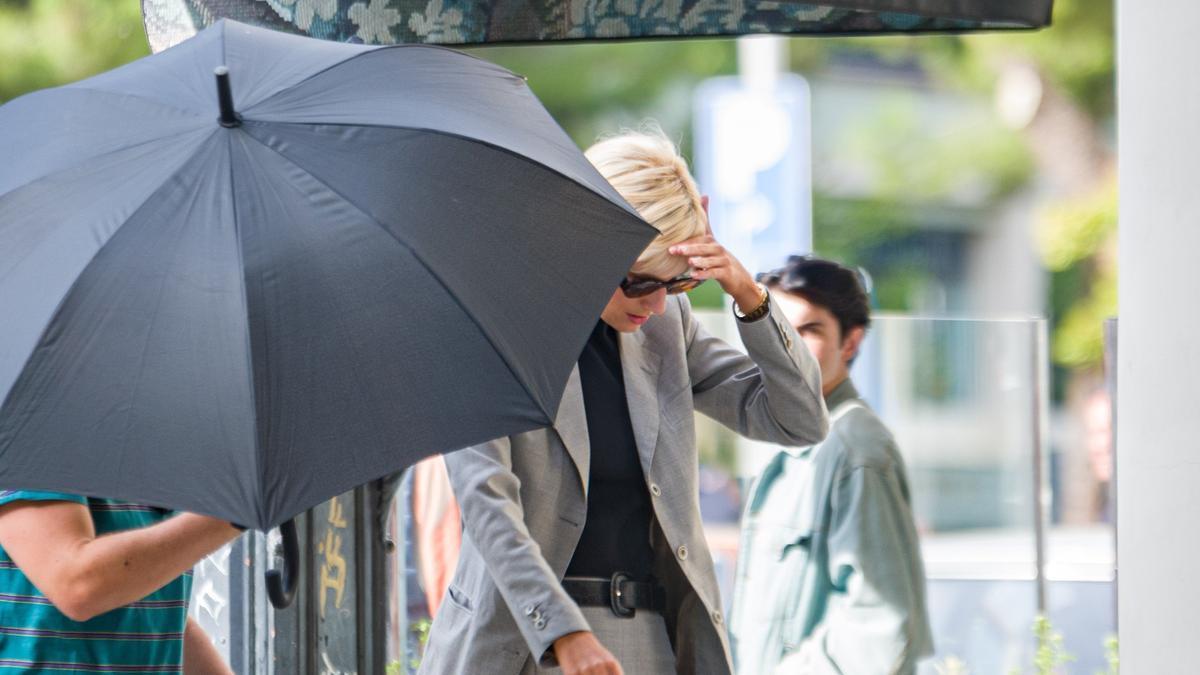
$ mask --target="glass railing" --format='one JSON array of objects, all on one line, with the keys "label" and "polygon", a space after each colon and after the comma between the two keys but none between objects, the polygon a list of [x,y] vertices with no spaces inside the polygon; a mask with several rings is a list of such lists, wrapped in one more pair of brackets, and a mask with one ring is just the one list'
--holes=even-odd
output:
[{"label": "glass railing", "polygon": [[[1052,462],[1046,321],[1038,318],[990,319],[931,318],[884,314],[876,316],[851,374],[857,389],[893,433],[905,462],[927,575],[927,594],[937,656],[923,662],[920,673],[1006,673],[1032,662],[1035,643],[1031,628],[1037,614],[1048,614],[1076,658],[1072,673],[1103,670],[1102,642],[1113,629],[1113,565],[1111,525],[1099,521],[1068,526],[1052,525],[1051,509],[1065,479],[1064,461]],[[734,476],[743,487],[779,449],[735,437],[701,417],[697,423],[700,448],[713,486],[721,485],[720,475]],[[718,514],[729,510],[723,505],[704,514],[725,598],[729,602],[737,551],[737,523]],[[726,312],[699,312],[703,322],[714,333],[736,343],[736,329]],[[701,496],[701,504],[728,500],[727,490]]]}]

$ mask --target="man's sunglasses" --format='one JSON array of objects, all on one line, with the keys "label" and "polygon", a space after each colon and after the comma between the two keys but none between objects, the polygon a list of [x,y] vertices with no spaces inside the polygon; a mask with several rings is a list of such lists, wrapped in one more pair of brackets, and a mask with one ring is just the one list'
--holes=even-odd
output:
[{"label": "man's sunglasses", "polygon": [[665,288],[668,294],[677,294],[689,291],[695,288],[705,281],[704,279],[694,279],[685,274],[678,277],[664,281],[651,278],[630,275],[621,281],[620,287],[627,298],[637,298],[647,296],[655,292],[661,288]]}]

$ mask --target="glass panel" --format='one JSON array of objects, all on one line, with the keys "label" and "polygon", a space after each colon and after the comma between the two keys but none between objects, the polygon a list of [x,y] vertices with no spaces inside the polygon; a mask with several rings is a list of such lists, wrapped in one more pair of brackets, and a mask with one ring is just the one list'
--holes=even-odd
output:
[{"label": "glass panel", "polygon": [[1031,662],[1031,626],[1039,605],[1039,541],[1043,516],[1038,500],[1045,490],[1042,453],[1047,406],[1045,392],[1045,323],[1039,320],[960,320],[881,316],[876,319],[868,346],[855,370],[865,396],[892,430],[905,458],[912,487],[914,513],[921,536],[928,580],[927,592],[937,656],[923,665],[923,672],[936,673],[935,667],[961,661],[974,672],[1002,672]]},{"label": "glass panel", "polygon": [[[1041,320],[970,320],[878,315],[851,374],[858,391],[893,432],[906,464],[915,516],[927,573],[927,596],[937,656],[922,662],[920,673],[952,672],[957,663],[975,673],[1005,672],[1032,661],[1032,626],[1039,604],[1039,496],[1046,494],[1042,454],[1046,413],[1046,372],[1045,325]],[[742,486],[757,473],[779,449],[738,438],[701,417],[697,424],[703,460],[711,473],[736,471]],[[733,571],[738,547],[736,522],[704,514],[727,605],[731,600]],[[704,312],[701,318],[714,333],[736,342],[736,331],[727,313]]]}]

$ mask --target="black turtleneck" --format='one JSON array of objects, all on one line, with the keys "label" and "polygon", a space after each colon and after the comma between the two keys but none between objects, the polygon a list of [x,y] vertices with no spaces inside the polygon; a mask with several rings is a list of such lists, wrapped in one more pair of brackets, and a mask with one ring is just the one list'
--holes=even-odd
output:
[{"label": "black turtleneck", "polygon": [[578,546],[566,572],[568,576],[609,577],[616,571],[624,572],[637,580],[648,580],[652,574],[653,554],[650,543],[652,508],[630,419],[621,365],[618,336],[616,330],[600,320],[593,331],[578,361],[591,449],[587,518]]}]

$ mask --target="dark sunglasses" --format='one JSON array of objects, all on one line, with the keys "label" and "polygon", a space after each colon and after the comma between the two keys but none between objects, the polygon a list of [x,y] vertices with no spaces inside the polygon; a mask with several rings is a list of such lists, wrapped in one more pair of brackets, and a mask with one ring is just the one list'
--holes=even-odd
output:
[{"label": "dark sunglasses", "polygon": [[695,288],[705,281],[704,279],[694,279],[686,274],[666,281],[630,275],[621,281],[620,287],[627,298],[636,298],[648,296],[661,288],[665,288],[668,294],[677,294],[689,291]]}]

